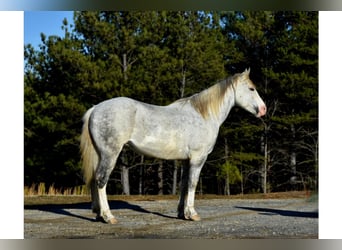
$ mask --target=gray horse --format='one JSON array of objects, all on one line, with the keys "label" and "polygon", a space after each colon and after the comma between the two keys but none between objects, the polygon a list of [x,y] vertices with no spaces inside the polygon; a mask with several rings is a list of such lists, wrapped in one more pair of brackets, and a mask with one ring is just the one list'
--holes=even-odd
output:
[{"label": "gray horse", "polygon": [[236,105],[241,107],[258,117],[265,115],[266,107],[256,90],[255,86],[249,78],[250,69],[228,78],[195,95],[178,100],[166,106],[157,106],[144,103],[129,98],[121,97],[115,98],[102,102],[88,110],[83,117],[83,126],[81,138],[81,149],[85,181],[91,187],[92,205],[93,212],[97,214],[97,218],[113,224],[117,222],[110,210],[107,199],[106,186],[110,175],[116,163],[117,158],[126,143],[141,154],[163,159],[189,160],[189,165],[183,173],[180,198],[178,208],[178,217],[189,220],[198,221],[200,218],[194,207],[195,191],[201,170],[208,156],[212,151],[218,135],[220,125],[225,121],[232,107]]}]

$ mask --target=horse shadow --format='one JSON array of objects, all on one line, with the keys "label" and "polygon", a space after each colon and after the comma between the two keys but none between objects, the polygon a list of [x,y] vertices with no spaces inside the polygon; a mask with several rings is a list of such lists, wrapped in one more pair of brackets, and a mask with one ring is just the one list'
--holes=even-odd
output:
[{"label": "horse shadow", "polygon": [[[24,205],[24,209],[32,210],[36,210],[53,213],[60,215],[72,217],[93,222],[98,222],[97,218],[92,218],[86,217],[69,211],[67,210],[74,209],[78,209],[91,210],[91,203],[87,202],[80,202],[82,203],[64,204],[55,204],[33,205]],[[115,210],[126,209],[134,211],[141,213],[150,214],[163,217],[165,218],[176,219],[177,217],[166,215],[159,212],[150,211],[145,209],[138,205],[132,204],[126,201],[120,200],[113,200],[108,202],[111,210]]]},{"label": "horse shadow", "polygon": [[235,206],[235,208],[260,212],[260,214],[265,215],[271,216],[274,215],[278,215],[290,217],[313,218],[318,218],[318,211],[311,212],[299,211],[286,210],[274,209],[267,208],[249,207]]}]

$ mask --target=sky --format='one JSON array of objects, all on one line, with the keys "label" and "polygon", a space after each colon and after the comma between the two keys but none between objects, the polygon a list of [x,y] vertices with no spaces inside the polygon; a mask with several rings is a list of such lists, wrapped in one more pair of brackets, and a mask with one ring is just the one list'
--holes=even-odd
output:
[{"label": "sky", "polygon": [[73,23],[73,11],[24,11],[24,43],[25,45],[29,43],[33,45],[33,47],[38,48],[38,45],[41,44],[41,38],[40,34],[44,33],[47,37],[51,35],[57,35],[62,37],[64,35],[64,31],[61,29],[63,20],[65,18],[67,18],[69,24]]}]

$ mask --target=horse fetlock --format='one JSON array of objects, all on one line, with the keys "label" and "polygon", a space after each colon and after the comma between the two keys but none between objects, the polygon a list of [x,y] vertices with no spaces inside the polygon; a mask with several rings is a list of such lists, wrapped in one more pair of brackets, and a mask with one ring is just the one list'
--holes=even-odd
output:
[{"label": "horse fetlock", "polygon": [[189,220],[194,221],[200,221],[201,219],[199,215],[197,214],[190,216]]},{"label": "horse fetlock", "polygon": [[183,210],[185,211],[184,212],[182,217],[187,220],[196,221],[200,221],[201,219],[197,212],[196,212],[194,208],[187,208]]},{"label": "horse fetlock", "polygon": [[102,217],[105,222],[109,224],[116,224],[118,222],[114,216],[109,212],[109,214],[103,214]]},{"label": "horse fetlock", "polygon": [[109,216],[103,216],[97,215],[95,220],[101,222],[109,224],[117,224],[118,222],[116,218],[112,216],[108,217]]},{"label": "horse fetlock", "polygon": [[103,218],[103,219],[107,224],[111,224],[114,225],[112,224],[117,224],[118,222],[116,218],[115,217],[111,217],[109,218],[105,218],[107,219]]},{"label": "horse fetlock", "polygon": [[184,217],[182,217],[186,220],[195,221],[200,221],[201,219],[201,218],[198,214],[195,214],[191,215],[184,215]]}]

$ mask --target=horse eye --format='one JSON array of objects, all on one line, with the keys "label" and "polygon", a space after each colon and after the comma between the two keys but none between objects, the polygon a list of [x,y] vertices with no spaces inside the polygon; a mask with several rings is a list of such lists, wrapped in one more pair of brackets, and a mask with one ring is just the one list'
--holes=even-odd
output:
[{"label": "horse eye", "polygon": [[250,92],[251,91],[254,91],[256,89],[252,87],[249,87]]}]

